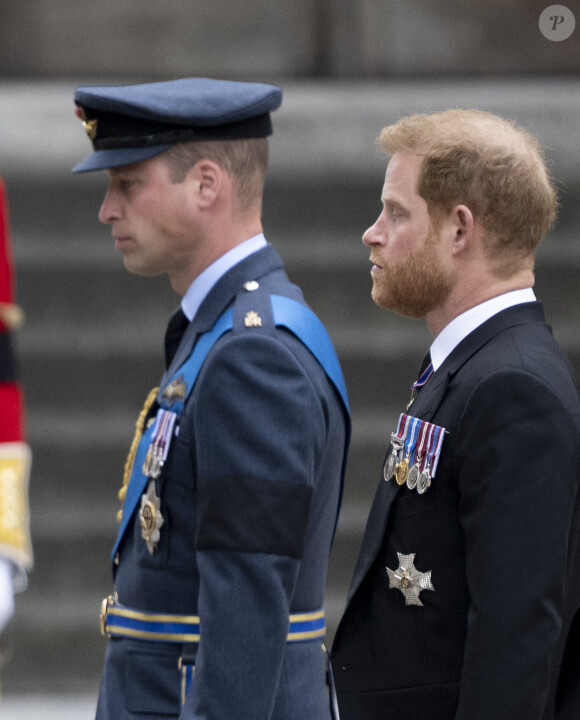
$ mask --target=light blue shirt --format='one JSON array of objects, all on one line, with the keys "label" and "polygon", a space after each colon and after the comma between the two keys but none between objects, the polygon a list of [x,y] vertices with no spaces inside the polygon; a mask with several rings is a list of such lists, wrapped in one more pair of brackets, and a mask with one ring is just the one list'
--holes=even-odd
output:
[{"label": "light blue shirt", "polygon": [[452,320],[435,339],[430,348],[431,360],[435,371],[439,368],[447,357],[463,339],[479,326],[499,312],[515,305],[530,302],[537,300],[531,287],[502,294],[470,309]]},{"label": "light blue shirt", "polygon": [[263,248],[267,245],[264,235],[260,233],[232,248],[204,270],[192,283],[183,297],[181,303],[181,308],[190,322],[194,318],[202,303],[211,290],[226,272],[250,255]]}]

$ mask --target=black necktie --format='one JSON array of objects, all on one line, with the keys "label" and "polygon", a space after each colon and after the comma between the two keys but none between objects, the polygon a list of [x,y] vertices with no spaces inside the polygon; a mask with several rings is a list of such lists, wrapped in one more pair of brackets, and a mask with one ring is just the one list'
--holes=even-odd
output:
[{"label": "black necktie", "polygon": [[170,320],[167,329],[165,337],[165,348],[166,366],[168,367],[173,359],[185,331],[189,323],[189,321],[183,312],[180,307],[173,315]]}]

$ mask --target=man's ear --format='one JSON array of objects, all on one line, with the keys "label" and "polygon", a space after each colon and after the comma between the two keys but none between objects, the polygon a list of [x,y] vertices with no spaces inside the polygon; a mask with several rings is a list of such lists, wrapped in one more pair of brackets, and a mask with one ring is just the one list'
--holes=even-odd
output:
[{"label": "man's ear", "polygon": [[224,176],[225,172],[218,164],[211,160],[207,159],[202,159],[196,163],[190,172],[195,187],[196,197],[199,207],[203,208],[207,208],[214,204],[224,189]]},{"label": "man's ear", "polygon": [[466,250],[469,246],[473,237],[475,222],[472,212],[466,205],[456,205],[451,214],[451,218],[455,229],[455,234],[453,244],[453,254],[456,255]]}]

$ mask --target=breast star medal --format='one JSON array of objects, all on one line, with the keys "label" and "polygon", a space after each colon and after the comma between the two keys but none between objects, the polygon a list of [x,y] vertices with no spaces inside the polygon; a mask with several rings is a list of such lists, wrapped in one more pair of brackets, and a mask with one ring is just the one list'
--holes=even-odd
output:
[{"label": "breast star medal", "polygon": [[386,567],[389,579],[389,589],[397,588],[401,591],[405,598],[406,605],[424,606],[419,598],[419,594],[424,590],[429,590],[434,591],[435,589],[431,581],[431,571],[425,572],[420,572],[415,568],[414,563],[415,554],[405,555],[401,553],[397,553],[399,563],[399,567],[394,571]]},{"label": "breast star medal", "polygon": [[153,480],[149,482],[147,493],[142,495],[139,516],[142,537],[145,541],[148,551],[152,556],[156,549],[160,538],[160,528],[165,523],[160,509],[160,498],[156,495],[155,484]]}]

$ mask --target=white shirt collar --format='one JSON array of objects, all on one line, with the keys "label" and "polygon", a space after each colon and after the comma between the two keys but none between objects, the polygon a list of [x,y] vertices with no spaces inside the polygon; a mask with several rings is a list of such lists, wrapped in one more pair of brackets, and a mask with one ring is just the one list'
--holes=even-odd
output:
[{"label": "white shirt collar", "polygon": [[435,339],[430,348],[431,360],[435,371],[439,368],[447,357],[464,338],[486,321],[499,312],[515,305],[535,301],[536,297],[531,287],[520,290],[512,291],[493,298],[470,309],[452,320]]},{"label": "white shirt collar", "polygon": [[190,321],[194,318],[202,303],[211,290],[226,272],[250,255],[261,249],[267,245],[264,235],[260,233],[234,247],[208,266],[192,283],[183,297],[181,303],[181,307],[185,315]]}]

